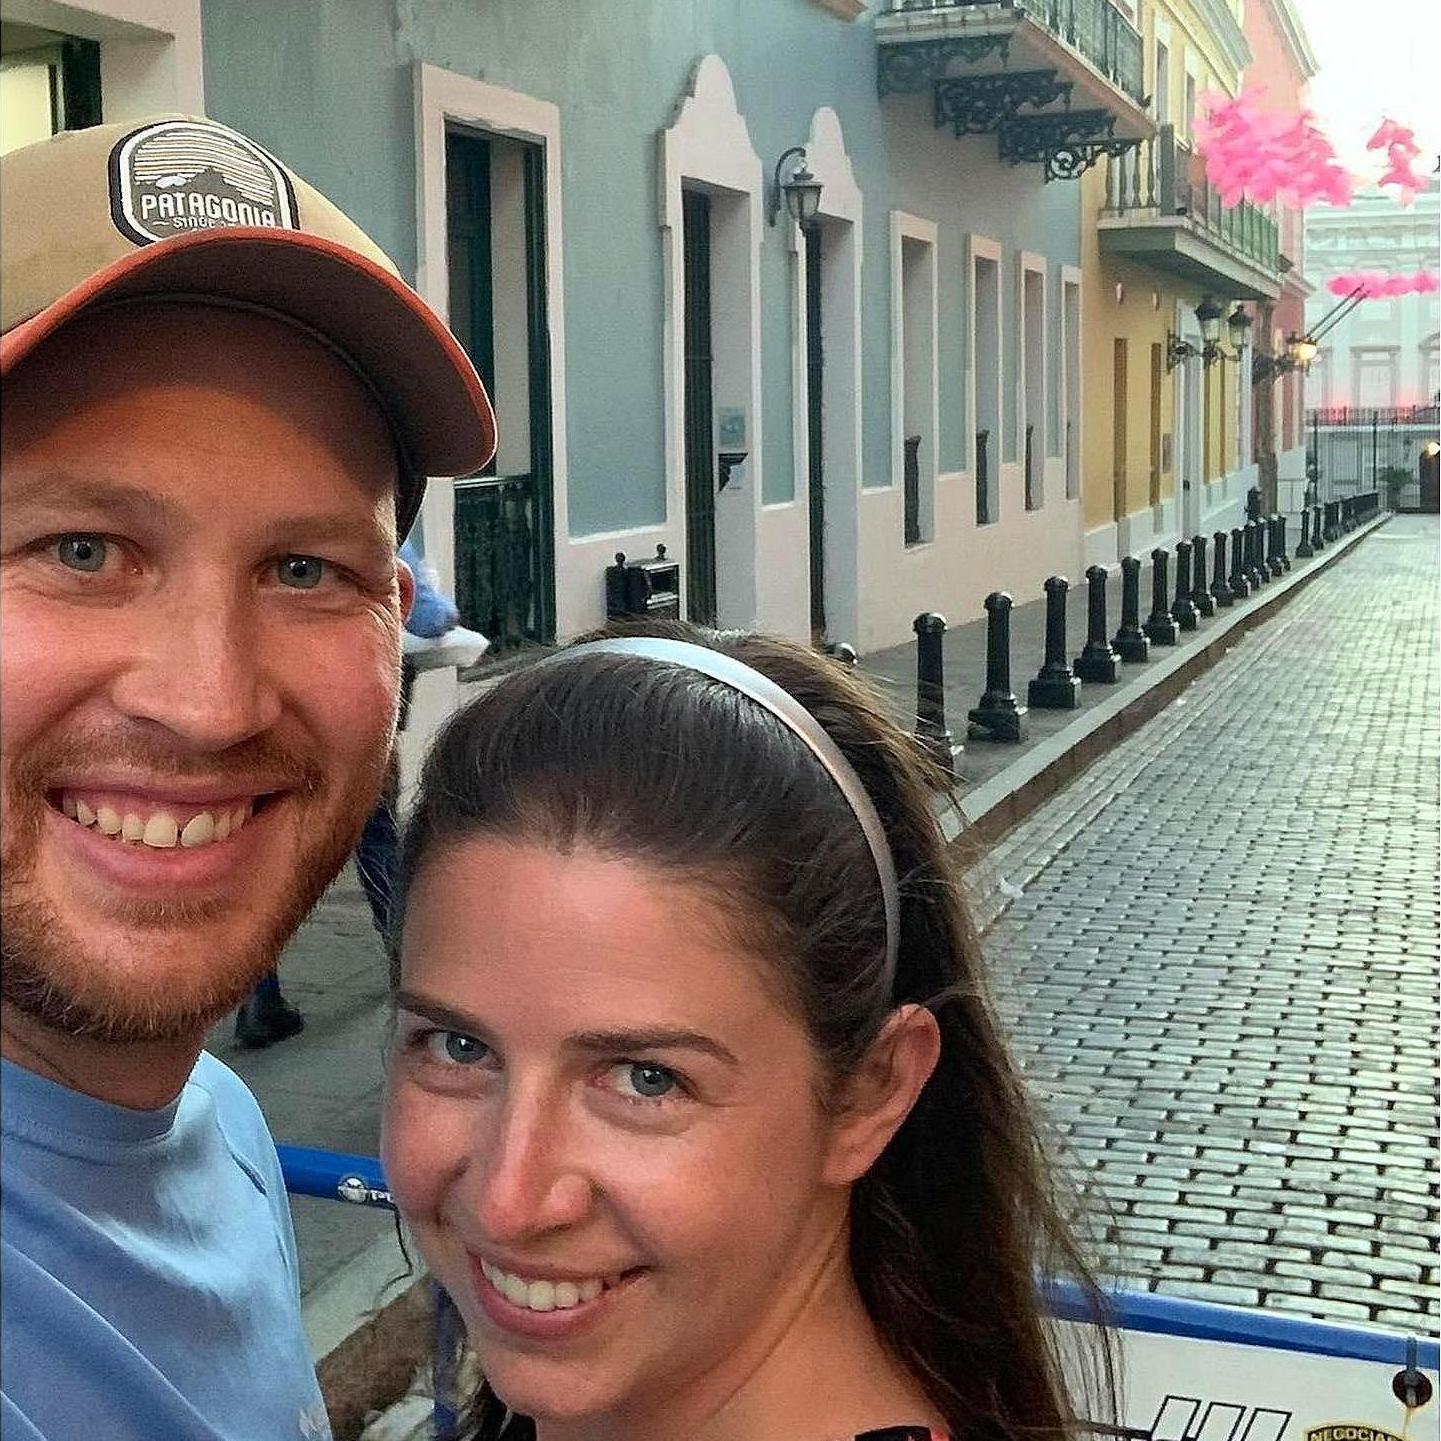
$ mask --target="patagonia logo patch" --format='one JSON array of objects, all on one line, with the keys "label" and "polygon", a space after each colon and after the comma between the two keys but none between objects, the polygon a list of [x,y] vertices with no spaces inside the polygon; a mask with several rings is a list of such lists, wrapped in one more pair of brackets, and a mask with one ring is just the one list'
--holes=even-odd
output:
[{"label": "patagonia logo patch", "polygon": [[119,231],[141,246],[196,230],[227,227],[298,228],[295,196],[288,178],[275,159],[250,140],[212,122],[173,120],[151,124],[126,136],[111,152],[109,168],[111,216]]}]

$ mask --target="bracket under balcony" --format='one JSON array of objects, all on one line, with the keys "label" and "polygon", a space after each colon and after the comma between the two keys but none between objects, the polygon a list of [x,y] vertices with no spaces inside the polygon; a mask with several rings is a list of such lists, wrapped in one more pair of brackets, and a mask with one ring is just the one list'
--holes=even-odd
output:
[{"label": "bracket under balcony", "polygon": [[952,62],[958,60],[971,65],[995,55],[1004,63],[1008,59],[1011,37],[1009,33],[992,33],[979,35],[951,37],[880,48],[877,59],[877,77],[878,95],[918,93],[943,76]]},{"label": "bracket under balcony", "polygon": [[1017,118],[1023,106],[1038,110],[1060,100],[1069,109],[1074,82],[1060,79],[1056,70],[1011,71],[962,77],[946,77],[935,80],[935,123],[937,127],[950,125],[957,136],[995,132],[1004,121]]},{"label": "bracket under balcony", "polygon": [[1112,134],[1117,119],[1111,112],[1095,109],[1010,117],[1001,121],[997,127],[1000,159],[1012,164],[1043,163],[1045,180],[1076,178],[1092,166],[1104,155],[1119,156],[1139,146],[1139,138],[1115,138]]}]

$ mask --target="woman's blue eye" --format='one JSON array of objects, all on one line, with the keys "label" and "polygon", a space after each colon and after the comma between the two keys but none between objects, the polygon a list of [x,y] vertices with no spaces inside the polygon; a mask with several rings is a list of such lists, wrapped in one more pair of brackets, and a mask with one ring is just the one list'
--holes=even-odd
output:
[{"label": "woman's blue eye", "polygon": [[56,553],[61,563],[69,568],[88,573],[97,572],[103,568],[108,554],[108,543],[102,536],[79,534],[62,537],[58,542]]},{"label": "woman's blue eye", "polygon": [[287,555],[278,564],[279,577],[283,584],[296,588],[313,588],[319,585],[325,574],[326,562],[315,557],[300,555]]},{"label": "woman's blue eye", "polygon": [[662,1099],[671,1094],[679,1085],[677,1077],[668,1068],[646,1063],[629,1063],[617,1069],[636,1097],[648,1100]]},{"label": "woman's blue eye", "polygon": [[489,1048],[474,1037],[450,1030],[432,1030],[421,1034],[421,1043],[434,1060],[460,1065],[468,1065],[484,1059],[489,1053]]}]

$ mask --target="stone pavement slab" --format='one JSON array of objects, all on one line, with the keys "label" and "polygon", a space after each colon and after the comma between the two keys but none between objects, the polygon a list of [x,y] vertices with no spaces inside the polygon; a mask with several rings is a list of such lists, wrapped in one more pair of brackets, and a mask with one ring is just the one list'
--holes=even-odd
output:
[{"label": "stone pavement slab", "polygon": [[1110,1266],[1132,1286],[1411,1329],[1437,1330],[1437,1016],[1441,907],[1437,870],[1441,680],[1436,521],[1394,519],[1243,641],[1167,708],[994,846],[982,869],[1006,908],[987,938],[1004,1010],[1028,1076],[1051,1114],[1077,1183],[1101,1206]]}]

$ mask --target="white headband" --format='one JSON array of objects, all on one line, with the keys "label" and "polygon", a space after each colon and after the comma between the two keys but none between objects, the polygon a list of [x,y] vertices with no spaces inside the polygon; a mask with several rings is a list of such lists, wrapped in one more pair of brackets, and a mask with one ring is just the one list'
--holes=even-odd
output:
[{"label": "white headband", "polygon": [[619,637],[584,643],[554,653],[541,663],[548,664],[599,653],[630,655],[674,664],[705,674],[742,693],[776,717],[809,748],[840,790],[860,825],[872,855],[881,886],[885,914],[887,990],[894,984],[900,929],[898,888],[891,850],[879,814],[855,770],[815,717],[779,684],[731,655],[694,643],[656,637]]}]

